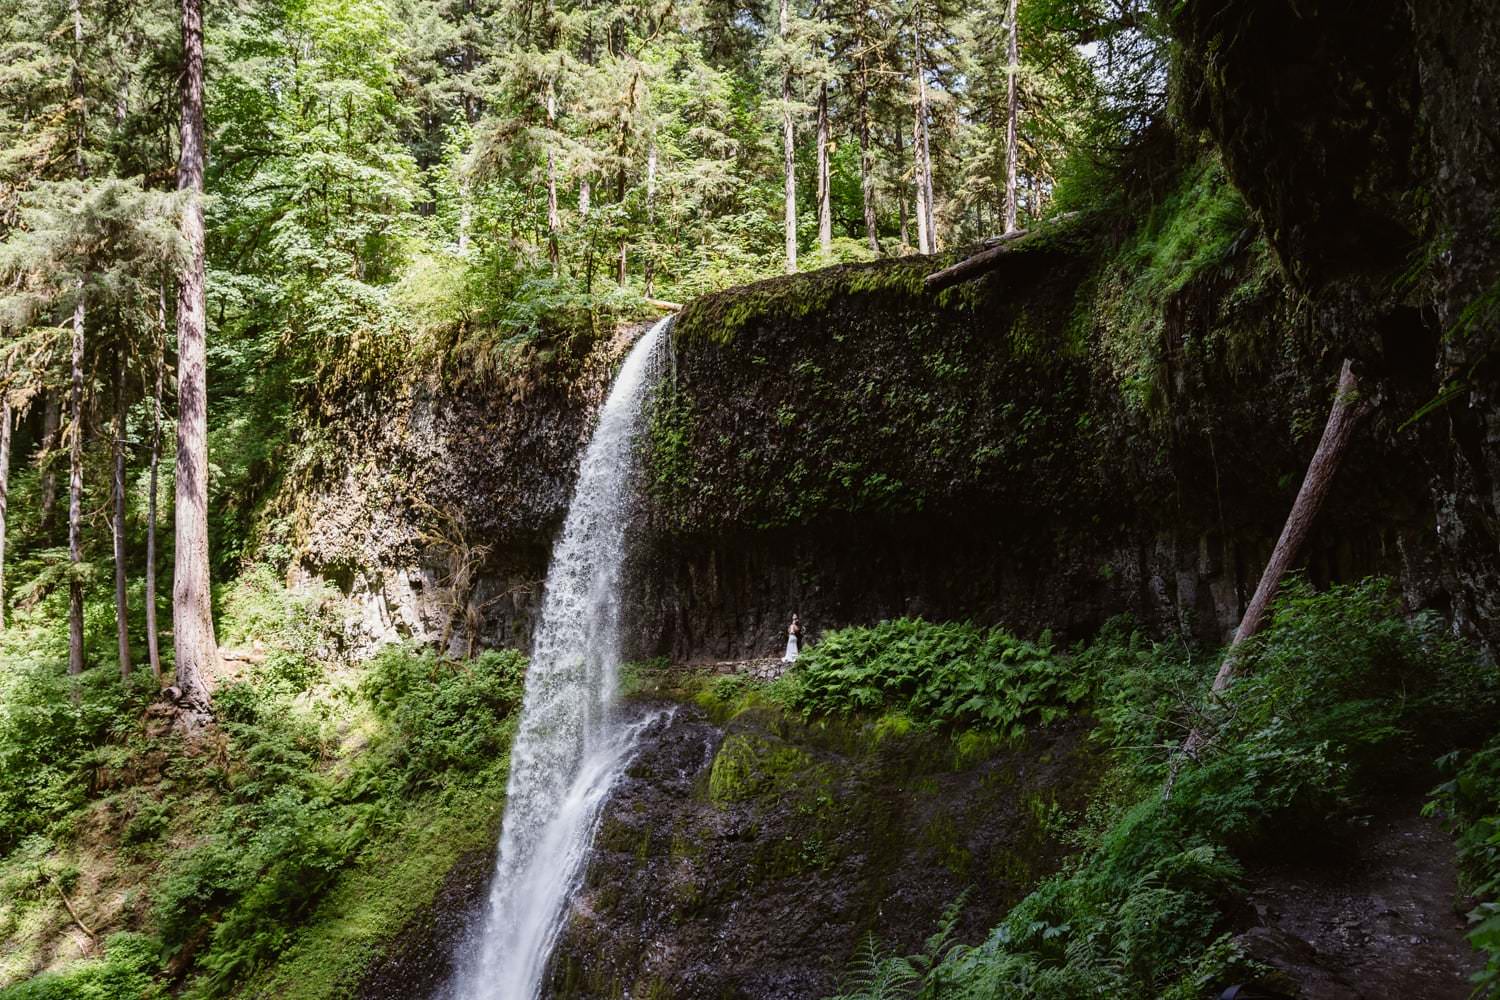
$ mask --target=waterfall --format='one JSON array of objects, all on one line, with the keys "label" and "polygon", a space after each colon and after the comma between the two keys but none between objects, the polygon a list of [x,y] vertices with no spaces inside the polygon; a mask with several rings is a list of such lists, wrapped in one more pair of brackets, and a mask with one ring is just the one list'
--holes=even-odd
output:
[{"label": "waterfall", "polygon": [[541,619],[534,639],[518,731],[512,749],[508,793],[494,877],[482,926],[468,938],[457,960],[452,996],[457,1000],[533,1000],[563,921],[570,896],[579,884],[604,800],[631,758],[638,736],[654,718],[626,721],[613,712],[620,655],[620,592],[642,402],[669,318],[656,323],[630,351],[612,387],[584,455],[562,533],[555,545],[547,577]]}]

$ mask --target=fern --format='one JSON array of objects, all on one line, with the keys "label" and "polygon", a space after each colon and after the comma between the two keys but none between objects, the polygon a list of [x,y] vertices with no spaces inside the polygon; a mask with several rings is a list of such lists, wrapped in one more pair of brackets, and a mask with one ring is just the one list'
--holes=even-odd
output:
[{"label": "fern", "polygon": [[841,993],[830,1000],[898,1000],[915,996],[921,977],[906,957],[884,953],[872,932],[867,936],[851,961]]}]

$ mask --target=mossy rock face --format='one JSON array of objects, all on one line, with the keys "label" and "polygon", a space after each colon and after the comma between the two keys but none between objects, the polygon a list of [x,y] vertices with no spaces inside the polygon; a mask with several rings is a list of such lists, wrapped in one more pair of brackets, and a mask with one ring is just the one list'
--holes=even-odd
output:
[{"label": "mossy rock face", "polygon": [[1259,218],[1285,272],[1307,300],[1334,352],[1357,360],[1368,382],[1380,382],[1381,407],[1396,426],[1423,412],[1401,436],[1419,439],[1430,470],[1436,533],[1423,546],[1437,549],[1442,577],[1406,589],[1450,611],[1458,626],[1500,650],[1500,514],[1494,485],[1500,445],[1492,431],[1500,415],[1500,224],[1500,133],[1489,124],[1500,118],[1500,8],[1490,0],[1368,0],[1306,4],[1291,0],[1230,0],[1174,4],[1169,21],[1178,40],[1177,85],[1186,117],[1218,146],[1233,182]]},{"label": "mossy rock face", "polygon": [[720,726],[696,703],[681,705],[670,723],[646,737],[635,763],[606,808],[601,833],[549,974],[549,997],[603,998],[620,984],[648,984],[661,995],[683,998],[749,997],[806,1000],[835,993],[846,963],[864,936],[872,931],[899,949],[916,951],[945,906],[971,885],[975,886],[962,926],[963,939],[975,943],[1006,909],[1067,854],[1059,812],[1081,807],[1099,768],[1079,723],[1066,723],[1018,742],[925,731],[886,720],[805,722],[764,704],[742,711]]},{"label": "mossy rock face", "polygon": [[[1290,292],[1255,213],[1233,185],[1234,171],[1213,151],[1194,146],[1185,159],[1155,165],[1155,187],[1105,214],[1078,217],[1005,256],[993,271],[956,289],[927,295],[920,279],[950,258],[905,258],[774,279],[695,300],[675,322],[671,356],[647,408],[640,619],[631,655],[727,660],[775,655],[792,611],[800,612],[813,640],[826,628],[904,616],[1005,623],[1022,634],[1052,627],[1063,638],[1084,636],[1121,611],[1160,631],[1188,629],[1204,642],[1220,642],[1238,620],[1246,589],[1274,545],[1326,416],[1339,362],[1332,336]],[[1308,572],[1320,582],[1404,571],[1393,535],[1417,545],[1433,519],[1421,452],[1407,439],[1353,454],[1340,480],[1365,484],[1330,496]],[[1417,591],[1439,581],[1409,580]]]}]

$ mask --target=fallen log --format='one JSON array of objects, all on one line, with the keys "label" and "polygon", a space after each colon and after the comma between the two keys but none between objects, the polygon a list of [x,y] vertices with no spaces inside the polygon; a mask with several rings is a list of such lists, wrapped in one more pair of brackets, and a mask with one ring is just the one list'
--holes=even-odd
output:
[{"label": "fallen log", "polygon": [[990,270],[1005,256],[1031,239],[1054,230],[1061,224],[1075,217],[1077,212],[1067,212],[1048,220],[1044,225],[1025,230],[1019,230],[986,240],[986,248],[950,266],[929,274],[924,278],[924,291],[934,293],[975,278]]},{"label": "fallen log", "polygon": [[1266,622],[1271,603],[1285,575],[1300,556],[1314,520],[1321,509],[1356,428],[1371,408],[1368,399],[1362,399],[1360,382],[1346,359],[1341,369],[1327,423],[1281,534],[1212,685],[1212,692],[1217,695],[1225,690],[1238,672],[1242,644],[1261,630]]},{"label": "fallen log", "polygon": [[683,308],[683,304],[670,301],[646,297],[644,300],[646,304],[655,308],[670,311],[679,311]]},{"label": "fallen log", "polygon": [[92,942],[97,941],[97,934],[85,924],[64,891],[60,883],[55,877],[48,875],[48,880],[53,886],[72,920],[85,934]]}]

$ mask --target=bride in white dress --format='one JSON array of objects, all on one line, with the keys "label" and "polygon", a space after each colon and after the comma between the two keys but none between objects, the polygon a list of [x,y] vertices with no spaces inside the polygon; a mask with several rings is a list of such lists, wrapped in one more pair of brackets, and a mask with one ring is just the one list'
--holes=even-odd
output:
[{"label": "bride in white dress", "polygon": [[786,647],[782,662],[791,663],[796,661],[799,654],[802,629],[798,614],[793,614],[788,630]]}]

